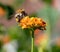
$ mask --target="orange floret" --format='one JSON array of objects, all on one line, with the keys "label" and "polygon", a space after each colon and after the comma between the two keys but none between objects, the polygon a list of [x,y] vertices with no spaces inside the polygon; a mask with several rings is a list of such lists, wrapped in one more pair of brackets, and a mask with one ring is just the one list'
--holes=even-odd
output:
[{"label": "orange floret", "polygon": [[29,28],[38,27],[42,27],[40,28],[45,29],[46,23],[40,18],[39,18],[35,17],[37,18],[33,17],[29,18],[29,16],[24,17],[22,20],[21,18],[20,25],[23,29],[25,28]]}]

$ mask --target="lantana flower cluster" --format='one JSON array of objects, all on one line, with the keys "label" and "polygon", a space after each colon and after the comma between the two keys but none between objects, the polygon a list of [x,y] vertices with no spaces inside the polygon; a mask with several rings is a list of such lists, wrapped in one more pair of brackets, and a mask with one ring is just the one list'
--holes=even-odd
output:
[{"label": "lantana flower cluster", "polygon": [[47,29],[44,27],[46,27],[46,23],[40,18],[34,17],[29,18],[31,17],[27,16],[23,18],[22,18],[19,24],[19,27],[20,25],[23,29],[28,28],[39,28],[43,30]]}]

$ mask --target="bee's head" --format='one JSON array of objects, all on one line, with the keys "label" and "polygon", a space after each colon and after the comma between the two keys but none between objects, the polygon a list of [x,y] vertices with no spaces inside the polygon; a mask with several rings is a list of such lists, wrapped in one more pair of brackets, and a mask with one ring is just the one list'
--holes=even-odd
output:
[{"label": "bee's head", "polygon": [[17,23],[18,22],[20,22],[20,20],[26,16],[27,16],[27,13],[22,9],[18,9],[20,10],[17,10],[15,15]]}]

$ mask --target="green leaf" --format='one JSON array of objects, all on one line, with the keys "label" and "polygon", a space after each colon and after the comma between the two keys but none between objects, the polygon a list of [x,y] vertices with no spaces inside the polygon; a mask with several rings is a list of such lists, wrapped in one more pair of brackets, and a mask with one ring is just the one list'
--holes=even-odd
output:
[{"label": "green leaf", "polygon": [[6,30],[4,26],[2,25],[4,24],[0,24],[0,34],[5,34],[6,32]]}]

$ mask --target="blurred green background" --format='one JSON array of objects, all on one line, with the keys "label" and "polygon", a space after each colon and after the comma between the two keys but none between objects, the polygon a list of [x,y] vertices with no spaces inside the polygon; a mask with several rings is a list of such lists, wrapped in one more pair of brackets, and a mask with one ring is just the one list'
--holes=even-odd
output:
[{"label": "blurred green background", "polygon": [[[2,50],[4,50],[4,48],[3,48],[6,43],[6,42],[3,41],[6,40],[10,38],[10,40],[8,42],[9,45],[11,43],[9,42],[14,42],[15,45],[15,42],[17,44],[16,52],[31,52],[31,36],[29,30],[30,29],[24,30],[22,30],[21,27],[18,26],[16,21],[15,20],[14,15],[16,10],[24,8],[22,9],[25,9],[26,13],[31,17],[31,16],[38,17],[42,18],[45,22],[46,20],[47,25],[46,29],[48,29],[46,31],[42,32],[42,34],[38,32],[38,30],[34,33],[38,35],[35,35],[34,42],[34,52],[60,52],[60,8],[59,4],[60,6],[60,1],[58,0],[0,0],[0,52],[6,52]],[[7,44],[7,46],[6,51],[8,47],[8,46]],[[15,41],[16,39],[17,43],[16,42],[13,41]],[[7,37],[7,38],[4,37],[8,36]]]}]

